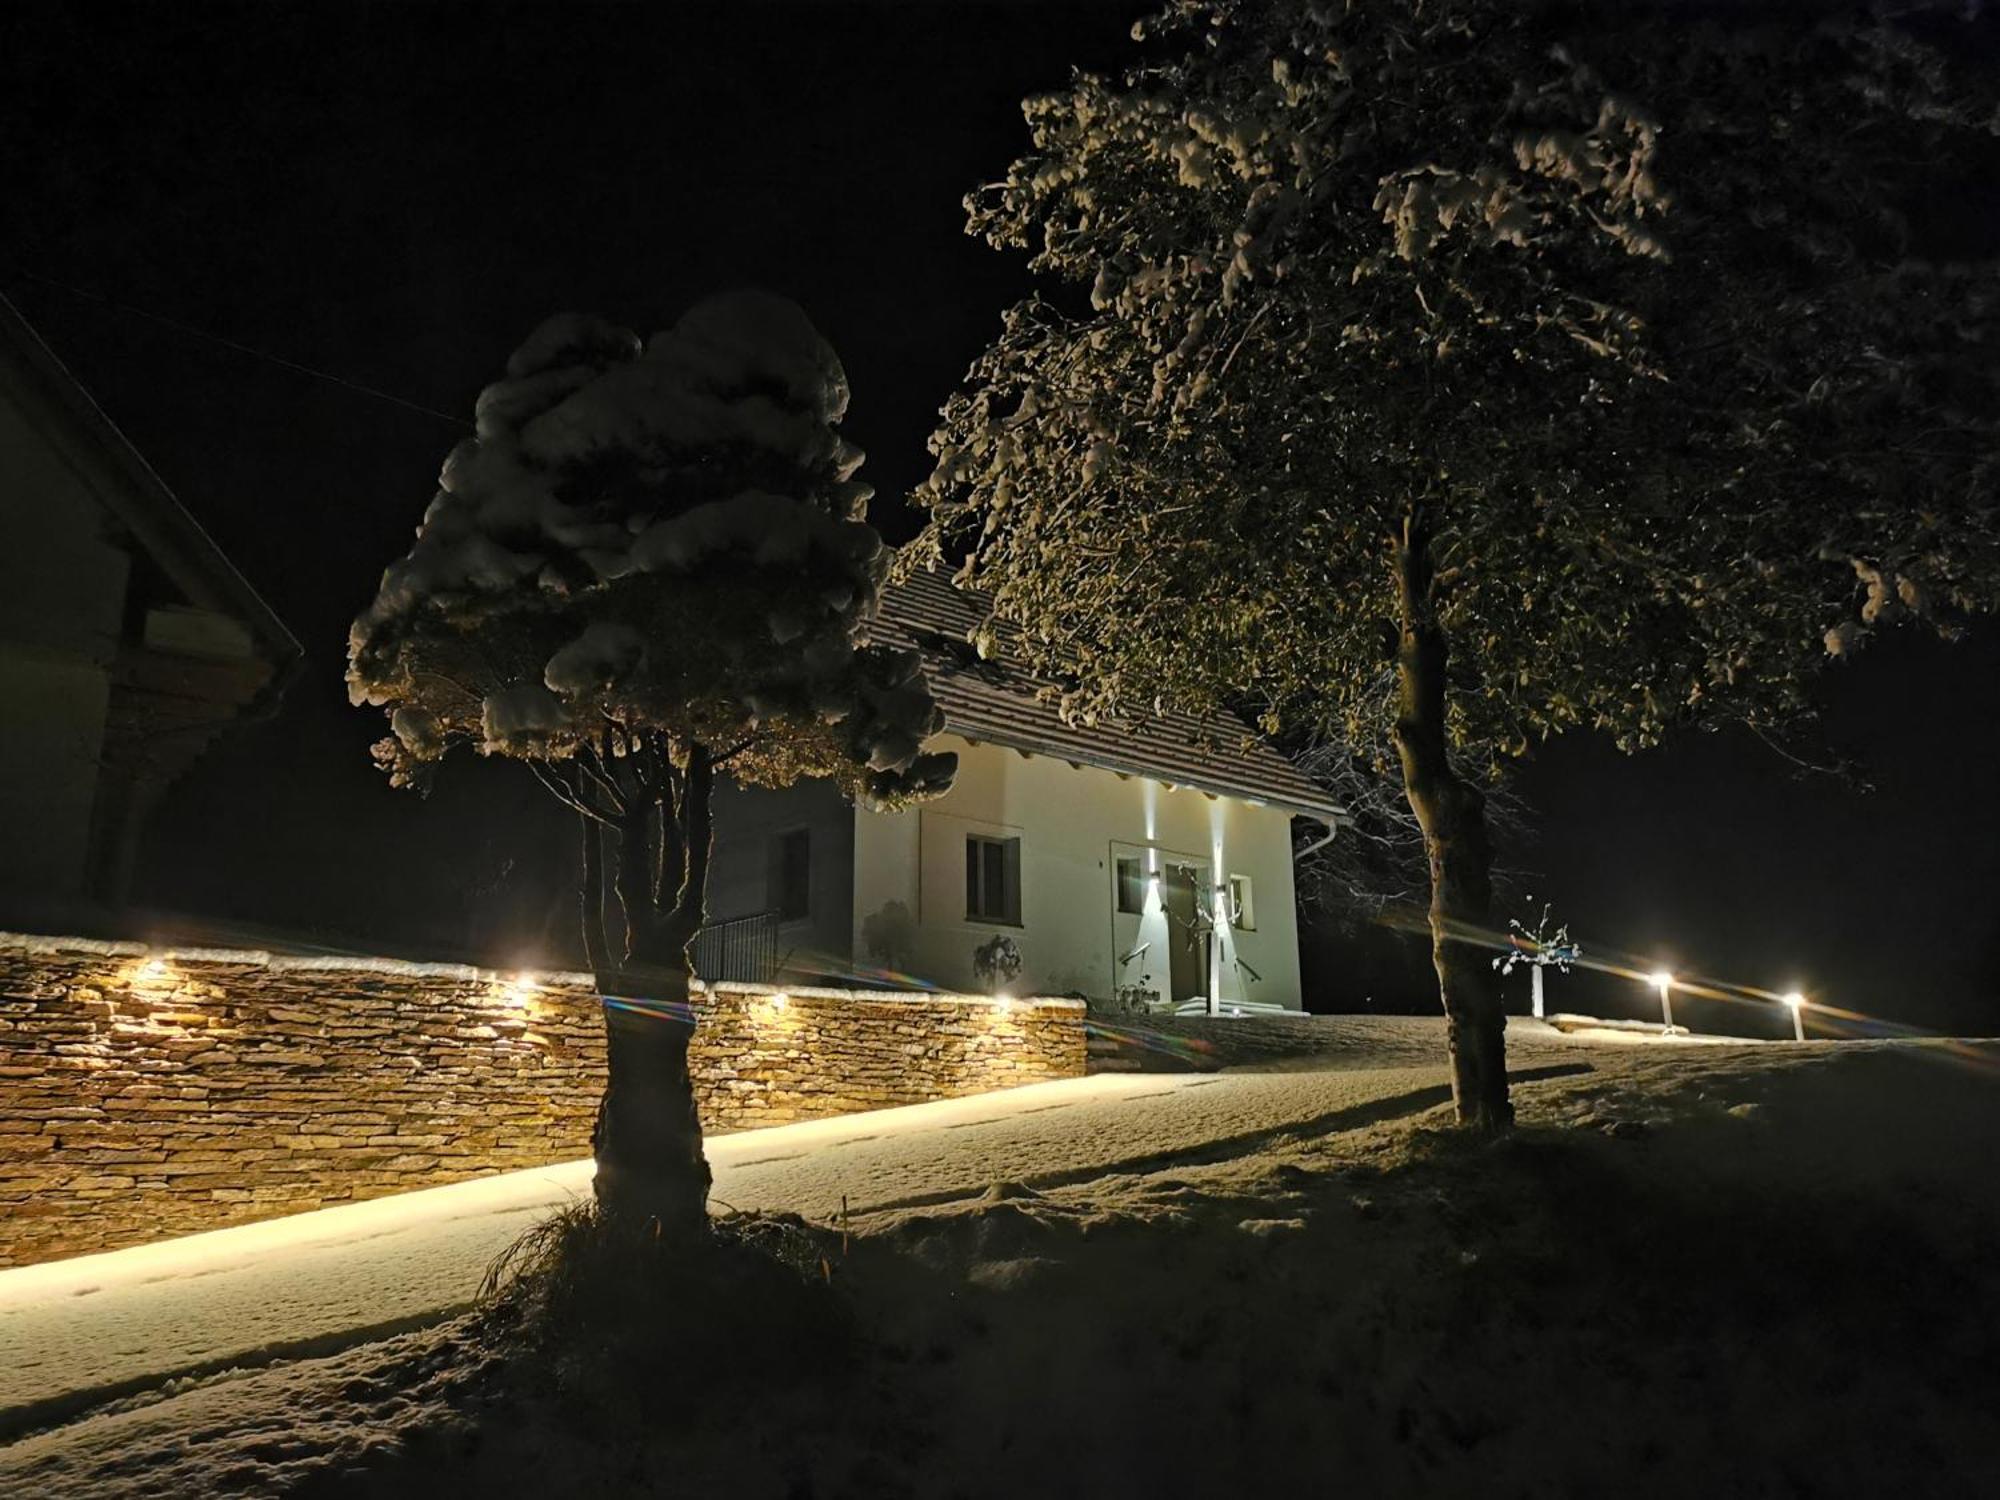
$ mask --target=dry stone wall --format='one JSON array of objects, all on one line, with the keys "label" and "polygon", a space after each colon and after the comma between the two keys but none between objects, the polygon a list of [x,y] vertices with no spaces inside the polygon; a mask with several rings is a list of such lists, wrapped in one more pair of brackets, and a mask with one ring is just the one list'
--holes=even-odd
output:
[{"label": "dry stone wall", "polygon": [[[0,934],[0,1267],[91,1252],[585,1156],[604,1061],[600,1001],[587,975],[510,976],[463,967],[206,950],[150,954],[143,946]],[[1083,1009],[1073,1000],[1025,1000],[999,1005],[982,998],[720,985],[703,997],[690,1058],[706,1128],[719,1133],[1082,1075],[1086,1063]]]}]

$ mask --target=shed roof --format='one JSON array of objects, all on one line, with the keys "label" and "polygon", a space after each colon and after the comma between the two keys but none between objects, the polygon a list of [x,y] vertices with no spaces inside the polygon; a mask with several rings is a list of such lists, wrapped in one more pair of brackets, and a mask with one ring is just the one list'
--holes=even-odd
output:
[{"label": "shed roof", "polygon": [[968,637],[991,618],[991,603],[985,594],[957,588],[936,572],[917,572],[886,587],[874,633],[875,640],[920,648],[931,692],[945,714],[948,731],[959,736],[1223,796],[1262,803],[1307,816],[1331,820],[1344,811],[1330,795],[1234,716],[1173,713],[1089,724],[1064,722],[1055,704],[1037,695],[1042,684],[1025,669],[1018,627],[993,619],[994,648],[981,660]]}]

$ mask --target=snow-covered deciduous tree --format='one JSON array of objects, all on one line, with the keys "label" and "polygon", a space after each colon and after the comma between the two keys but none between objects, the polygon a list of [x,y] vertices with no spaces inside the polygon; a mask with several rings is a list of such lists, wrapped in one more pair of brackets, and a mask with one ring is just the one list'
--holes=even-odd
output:
[{"label": "snow-covered deciduous tree", "polygon": [[[864,644],[889,557],[864,515],[870,489],[855,478],[863,454],[837,432],[849,395],[840,361],[794,303],[747,290],[707,299],[649,341],[594,317],[559,315],[536,329],[476,402],[476,434],[452,450],[410,552],[391,565],[351,632],[348,677],[352,701],[388,709],[392,733],[374,751],[396,785],[419,784],[455,746],[524,761],[584,828],[583,933],[608,1001],[609,1078],[594,1133],[597,1199],[611,1213],[654,1218],[676,1231],[702,1224],[708,1175],[686,1062],[689,947],[704,918],[713,778],[774,787],[805,777],[829,777],[872,806],[896,805],[948,787],[956,758],[921,749],[941,723],[914,656]],[[623,914],[619,940],[606,939],[603,883],[608,876]]]},{"label": "snow-covered deciduous tree", "polygon": [[[1302,737],[1279,739],[1278,746],[1316,783],[1331,792],[1344,814],[1337,835],[1329,838],[1320,826],[1301,824],[1295,834],[1295,889],[1301,913],[1315,912],[1341,932],[1354,935],[1378,926],[1404,929],[1406,914],[1419,914],[1428,898],[1429,874],[1423,830],[1409,806],[1398,777],[1385,771],[1381,757],[1335,737]],[[1483,768],[1460,757],[1460,774],[1482,779],[1488,825],[1497,850],[1523,850],[1535,837],[1532,810],[1510,781],[1481,776]],[[1496,864],[1493,871],[1496,899],[1504,901],[1525,872]],[[1408,927],[1413,932],[1423,927],[1421,919]]]},{"label": "snow-covered deciduous tree", "polygon": [[971,233],[1029,256],[1051,291],[1015,306],[944,411],[926,503],[934,554],[991,593],[1078,715],[1251,702],[1269,733],[1343,738],[1397,770],[1427,853],[1432,937],[1462,1123],[1492,1129],[1510,1122],[1498,977],[1469,948],[1491,925],[1487,776],[1552,733],[1586,727],[1636,749],[1683,723],[1732,721],[1776,737],[1807,713],[1812,672],[1895,618],[1947,630],[1997,597],[1995,236],[1959,186],[1992,177],[1996,93],[1957,8],[1902,6],[1891,19],[1787,5],[1413,0],[1181,0],[1142,30],[1155,50],[1120,81],[1090,75],[1026,104],[1030,152],[968,201]]}]

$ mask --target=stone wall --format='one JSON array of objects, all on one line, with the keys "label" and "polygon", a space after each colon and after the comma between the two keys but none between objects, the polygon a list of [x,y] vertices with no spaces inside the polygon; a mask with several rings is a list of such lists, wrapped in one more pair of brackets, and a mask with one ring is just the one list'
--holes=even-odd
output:
[{"label": "stone wall", "polygon": [[[587,975],[510,976],[462,967],[196,949],[150,954],[143,946],[0,934],[0,1266],[26,1264],[584,1156],[602,1080],[601,1004]],[[1082,1075],[1086,1056],[1080,1003],[721,985],[700,998],[691,1062],[706,1128],[718,1133]]]}]

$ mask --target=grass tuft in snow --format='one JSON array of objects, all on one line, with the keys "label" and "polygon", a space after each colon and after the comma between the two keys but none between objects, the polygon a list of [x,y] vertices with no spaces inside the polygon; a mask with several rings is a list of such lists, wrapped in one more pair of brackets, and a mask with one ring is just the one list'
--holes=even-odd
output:
[{"label": "grass tuft in snow", "polygon": [[696,1238],[678,1239],[602,1215],[594,1204],[578,1204],[534,1225],[494,1261],[481,1288],[482,1318],[492,1337],[509,1355],[510,1383],[553,1398],[584,1424],[697,1422],[749,1399],[828,1386],[854,1365],[858,1344],[850,1310],[831,1285],[840,1238],[788,1215],[734,1215]]}]

